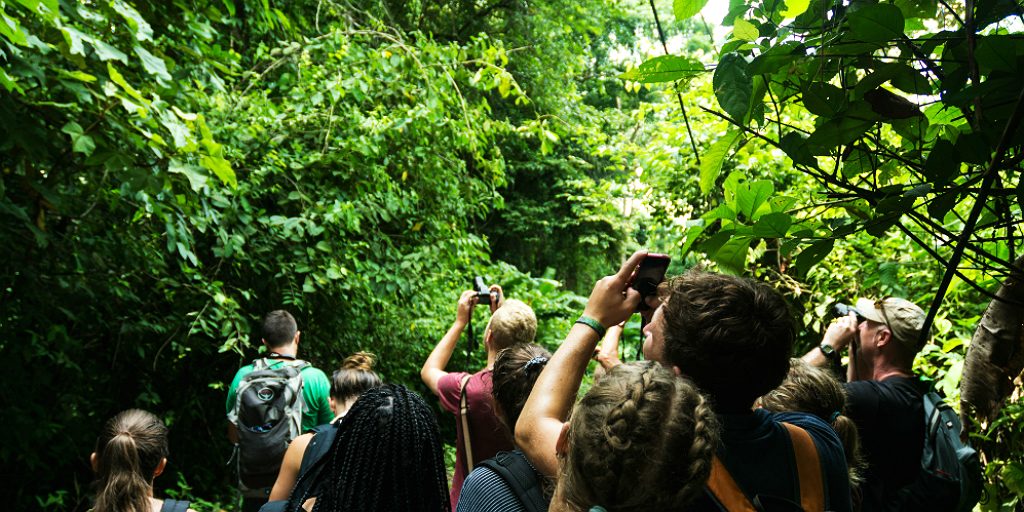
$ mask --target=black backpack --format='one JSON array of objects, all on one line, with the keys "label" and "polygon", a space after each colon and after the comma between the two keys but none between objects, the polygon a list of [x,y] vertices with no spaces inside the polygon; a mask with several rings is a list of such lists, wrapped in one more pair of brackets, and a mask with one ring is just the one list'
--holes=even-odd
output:
[{"label": "black backpack", "polygon": [[516,451],[512,452],[500,452],[493,457],[482,462],[478,466],[485,466],[498,474],[514,492],[527,512],[543,512],[548,510],[549,502],[545,497],[541,477],[529,463],[521,452]]},{"label": "black backpack", "polygon": [[980,461],[977,451],[968,444],[961,441],[962,426],[958,415],[936,392],[927,392],[924,397],[926,432],[922,458],[922,470],[935,478],[948,480],[956,484],[957,496],[953,503],[957,505],[949,510],[970,511],[979,500],[982,488],[982,473]]},{"label": "black backpack", "polygon": [[320,425],[311,431],[314,435],[307,446],[302,459],[296,483],[291,492],[289,499],[270,501],[262,506],[258,512],[272,512],[301,511],[301,505],[307,498],[319,496],[321,483],[320,475],[327,461],[325,457],[333,444],[338,432],[339,423],[332,423],[325,425]]},{"label": "black backpack", "polygon": [[914,482],[900,490],[894,503],[887,504],[886,510],[914,511],[919,510],[961,512],[971,511],[980,498],[983,484],[981,464],[976,450],[960,440],[962,425],[958,416],[952,409],[937,393],[932,391],[924,394],[923,400],[925,431],[920,474]]},{"label": "black backpack", "polygon": [[235,405],[228,417],[239,432],[238,475],[243,489],[255,489],[273,487],[288,444],[301,433],[302,412],[305,406],[302,391],[303,386],[301,370],[311,365],[304,361],[297,361],[270,368],[267,359],[259,359],[253,362],[254,370],[240,380],[237,390]]}]

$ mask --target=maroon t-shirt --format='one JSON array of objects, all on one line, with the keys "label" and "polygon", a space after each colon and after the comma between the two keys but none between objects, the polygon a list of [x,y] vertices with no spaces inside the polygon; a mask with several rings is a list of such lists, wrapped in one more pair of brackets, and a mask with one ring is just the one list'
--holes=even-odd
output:
[{"label": "maroon t-shirt", "polygon": [[[479,463],[494,456],[500,451],[511,451],[514,446],[508,431],[497,417],[494,408],[492,394],[492,371],[482,370],[471,376],[466,385],[469,425],[474,467]],[[454,415],[457,425],[457,440],[456,463],[452,485],[450,492],[452,510],[455,510],[463,482],[468,474],[467,469],[463,428],[459,413],[461,405],[460,384],[466,372],[458,372],[445,375],[438,381],[438,393],[442,407]]]}]

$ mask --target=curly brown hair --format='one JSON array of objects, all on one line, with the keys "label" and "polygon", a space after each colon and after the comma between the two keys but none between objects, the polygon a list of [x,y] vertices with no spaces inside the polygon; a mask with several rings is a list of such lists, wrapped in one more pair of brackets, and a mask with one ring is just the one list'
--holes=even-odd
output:
[{"label": "curly brown hair", "polygon": [[559,486],[568,505],[580,511],[597,504],[611,512],[662,510],[678,510],[699,495],[710,473],[712,459],[718,440],[716,419],[708,403],[693,384],[651,360],[618,365],[594,385],[573,410],[568,435],[568,453],[563,461]]},{"label": "curly brown hair", "polygon": [[750,409],[755,399],[778,386],[787,375],[796,327],[789,306],[780,293],[766,284],[746,278],[698,271],[690,271],[663,284],[659,291],[661,295],[666,358],[709,396],[718,412],[737,412]]}]

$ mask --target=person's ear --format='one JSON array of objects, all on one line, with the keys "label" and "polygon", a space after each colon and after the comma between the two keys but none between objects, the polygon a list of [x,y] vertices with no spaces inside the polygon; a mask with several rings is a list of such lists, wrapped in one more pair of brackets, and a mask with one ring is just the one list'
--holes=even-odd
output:
[{"label": "person's ear", "polygon": [[338,405],[336,400],[333,396],[329,396],[329,406],[332,411],[336,416],[338,412],[337,409],[337,405]]},{"label": "person's ear", "polygon": [[489,324],[485,332],[484,337],[485,348],[489,349],[492,348],[493,331],[490,329]]},{"label": "person's ear", "polygon": [[875,336],[877,337],[876,346],[881,347],[887,346],[892,340],[892,333],[888,327],[884,327],[877,330]]},{"label": "person's ear", "polygon": [[673,365],[672,368],[673,371],[677,377],[683,377],[681,369],[677,366]]},{"label": "person's ear", "polygon": [[166,466],[167,462],[167,458],[164,456],[158,464],[153,473],[153,477],[156,478],[162,474]]},{"label": "person's ear", "polygon": [[261,338],[261,343],[268,349],[266,350],[271,350],[271,348],[268,342],[263,338]]},{"label": "person's ear", "polygon": [[297,331],[293,339],[293,343],[296,345],[298,345],[300,340],[301,332],[302,331]]},{"label": "person's ear", "polygon": [[90,456],[90,464],[93,471],[94,472],[98,472],[98,458],[96,452],[92,452]]},{"label": "person's ear", "polygon": [[567,455],[568,451],[568,439],[570,422],[563,422],[563,424],[556,442],[556,455],[561,456]]}]

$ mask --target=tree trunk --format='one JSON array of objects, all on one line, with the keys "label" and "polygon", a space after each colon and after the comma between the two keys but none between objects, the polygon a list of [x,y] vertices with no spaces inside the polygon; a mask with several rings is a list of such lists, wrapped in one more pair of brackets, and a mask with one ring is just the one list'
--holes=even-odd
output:
[{"label": "tree trunk", "polygon": [[1024,370],[1024,270],[1024,256],[1015,261],[1016,269],[1006,280],[996,294],[1001,300],[993,300],[985,312],[977,328],[967,352],[960,386],[961,396],[961,414],[965,428],[971,428],[970,417],[983,422],[983,427],[995,419],[1004,401],[1014,388],[1013,380]]}]

